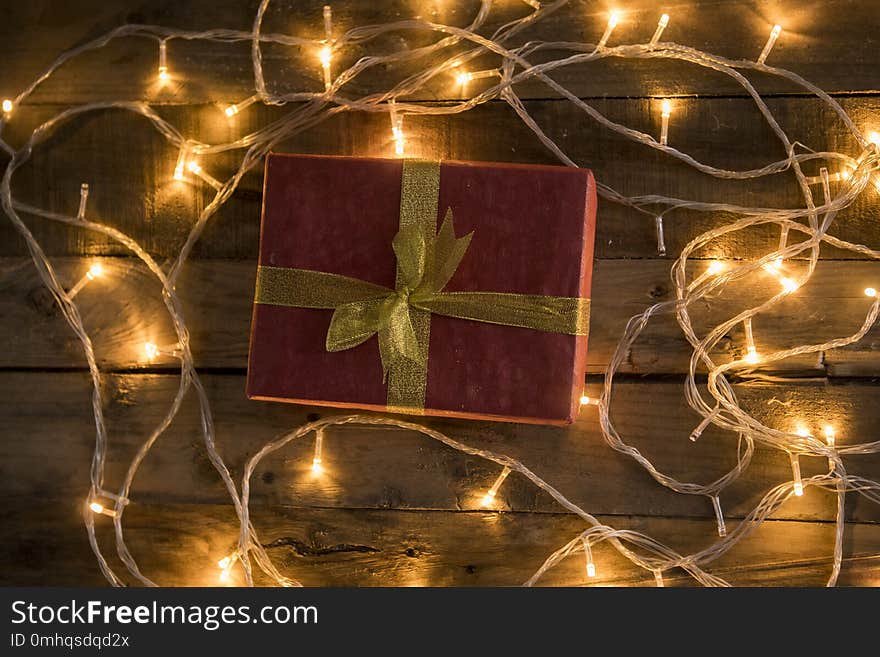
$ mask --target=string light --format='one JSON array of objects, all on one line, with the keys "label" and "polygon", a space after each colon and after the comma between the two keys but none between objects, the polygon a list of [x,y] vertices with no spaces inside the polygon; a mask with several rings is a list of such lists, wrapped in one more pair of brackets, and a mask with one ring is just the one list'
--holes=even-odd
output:
[{"label": "string light", "polygon": [[696,442],[702,434],[715,420],[720,410],[720,407],[716,406],[716,408],[704,418],[696,428],[690,434],[689,438],[692,442]]},{"label": "string light", "polygon": [[744,359],[747,363],[754,364],[760,362],[760,357],[757,351],[753,333],[752,321],[752,317],[748,317],[743,321],[746,345],[746,355]]},{"label": "string light", "polygon": [[396,102],[392,99],[389,103],[390,109],[390,116],[392,128],[392,136],[395,148],[395,154],[401,157],[404,153],[405,138],[402,126],[403,124],[403,117],[396,112]]},{"label": "string light", "polygon": [[721,273],[726,269],[726,265],[721,261],[715,260],[710,262],[706,269],[691,282],[687,289],[689,293],[698,288],[710,278]]},{"label": "string light", "polygon": [[586,405],[594,405],[599,406],[599,400],[591,397],[585,394],[580,397],[579,401],[581,406]]},{"label": "string light", "polygon": [[762,51],[758,58],[757,63],[763,65],[765,62],[767,57],[774,46],[782,30],[781,25],[775,24],[772,29],[769,37]]},{"label": "string light", "polygon": [[116,511],[105,507],[101,503],[94,501],[89,503],[89,508],[93,513],[106,515],[110,517],[116,517]]},{"label": "string light", "polygon": [[782,258],[778,258],[775,260],[764,264],[763,269],[768,273],[776,277],[786,293],[792,293],[798,290],[801,284],[793,278],[783,275],[781,271],[782,265]]},{"label": "string light", "polygon": [[190,150],[189,144],[186,141],[181,147],[179,151],[177,160],[173,175],[173,179],[176,181],[184,181],[184,170],[189,156]]},{"label": "string light", "polygon": [[498,491],[503,483],[512,470],[509,467],[505,466],[491,487],[481,501],[483,507],[487,507],[493,505]]},{"label": "string light", "polygon": [[117,504],[121,502],[123,506],[129,503],[128,499],[104,490],[97,490],[90,498],[88,502],[88,508],[93,514],[104,515],[115,519],[118,515],[115,509],[109,507],[111,506],[103,501],[106,500]]},{"label": "string light", "polygon": [[144,354],[147,361],[151,362],[157,359],[161,356],[174,357],[180,357],[180,345],[179,343],[170,348],[160,348],[156,343],[148,341],[144,343],[143,348]]},{"label": "string light", "polygon": [[835,441],[836,433],[834,429],[831,425],[824,425],[823,432],[826,440],[826,444],[830,447],[835,447]]},{"label": "string light", "polygon": [[656,29],[649,43],[649,47],[655,47],[659,41],[663,32],[667,26],[669,22],[669,15],[664,13],[660,18]]},{"label": "string light", "polygon": [[707,273],[710,275],[716,275],[724,271],[725,267],[725,263],[715,260],[717,261],[712,261],[707,269]]},{"label": "string light", "polygon": [[671,102],[667,99],[663,99],[661,106],[661,132],[660,141],[661,145],[667,145],[668,139],[669,119],[671,115],[672,107]]},{"label": "string light", "polygon": [[261,99],[260,94],[254,94],[254,95],[238,103],[227,106],[224,110],[225,115],[231,118],[240,112]]},{"label": "string light", "polygon": [[89,269],[71,289],[67,292],[67,298],[71,300],[78,295],[81,290],[90,282],[102,276],[105,271],[100,263],[94,263]]},{"label": "string light", "polygon": [[77,218],[81,221],[85,219],[85,215],[88,197],[89,195],[89,185],[86,183],[82,183],[80,187],[80,200],[78,209],[77,214]]},{"label": "string light", "polygon": [[8,99],[4,99],[2,102],[2,110],[4,114],[8,116],[12,113],[13,109],[13,104],[12,100]]},{"label": "string light", "polygon": [[798,456],[794,453],[790,453],[791,466],[793,475],[793,489],[794,495],[799,497],[803,495],[804,489],[801,477],[801,474]]},{"label": "string light", "polygon": [[222,183],[204,171],[197,161],[191,160],[187,165],[187,170],[192,173],[217,190],[222,190]]},{"label": "string light", "polygon": [[[652,195],[648,204],[643,197],[629,197],[603,185],[597,186],[604,199],[643,209],[646,204],[663,208],[692,209],[716,212],[725,219],[724,225],[695,237],[682,250],[674,265],[675,299],[653,305],[633,318],[624,331],[606,369],[603,398],[610,399],[614,376],[644,328],[655,314],[676,313],[682,330],[693,347],[693,360],[706,364],[707,382],[700,388],[690,374],[685,383],[688,402],[705,416],[705,409],[725,407],[723,413],[711,411],[712,423],[746,444],[732,470],[717,483],[708,486],[679,481],[663,473],[624,440],[611,420],[608,407],[599,406],[599,427],[607,444],[648,470],[661,485],[681,494],[710,496],[719,522],[719,535],[722,522],[718,492],[747,468],[753,443],[787,452],[792,461],[795,496],[803,493],[798,456],[827,454],[827,447],[798,440],[761,423],[742,409],[724,377],[731,363],[717,365],[712,358],[713,335],[724,336],[745,314],[749,319],[773,307],[777,300],[741,314],[736,321],[726,320],[704,338],[696,333],[691,324],[689,308],[701,302],[709,292],[718,293],[723,283],[753,271],[754,263],[731,260],[730,266],[714,262],[687,284],[695,257],[718,250],[714,240],[756,227],[778,224],[786,245],[789,230],[799,232],[805,239],[788,247],[787,258],[810,252],[813,246],[830,236],[830,217],[851,205],[869,183],[864,171],[874,171],[879,160],[874,146],[861,153],[828,153],[819,148],[807,155],[795,153],[785,137],[787,158],[755,171],[735,172],[743,181],[785,171],[800,172],[800,164],[820,153],[841,170],[832,176],[821,166],[819,180],[825,189],[826,206],[836,203],[821,231],[808,224],[817,212],[806,199],[801,208],[753,208]],[[320,428],[341,424],[395,426],[410,430],[465,454],[485,459],[505,468],[492,489],[496,493],[504,478],[513,470],[590,524],[590,541],[604,543],[637,566],[660,574],[667,568],[680,567],[699,584],[716,585],[727,583],[703,569],[729,550],[748,532],[733,532],[693,555],[682,555],[637,531],[624,532],[598,523],[588,512],[565,498],[552,485],[509,456],[469,446],[433,429],[394,418],[357,415],[322,420]],[[181,143],[180,131],[157,118],[146,103],[128,103],[124,109],[149,119],[172,144],[181,144],[174,179],[183,180],[187,171],[196,175],[201,168],[192,156],[248,148],[248,154],[230,180],[227,192],[232,192],[243,174],[252,169],[283,132],[291,134],[331,116],[339,107],[328,107],[305,116],[295,111],[278,123],[260,129],[234,142],[209,146],[187,141]],[[255,564],[272,582],[286,586],[299,584],[278,571],[248,518],[250,477],[264,455],[316,429],[313,422],[272,441],[247,461],[241,488],[237,487],[216,448],[214,426],[209,422],[202,423],[203,443],[239,514],[240,544],[236,558],[248,563],[241,569],[246,584],[254,584],[250,566]],[[574,55],[540,63],[540,67],[530,66],[517,52],[506,50],[503,35],[487,42],[502,61],[501,70],[522,69],[479,96],[467,100],[466,108],[498,98],[504,98],[555,157],[566,164],[576,164],[550,136],[542,133],[514,92],[515,86],[524,79],[547,83],[555,91],[568,92],[548,76],[556,67],[603,58],[606,53],[587,52],[584,44],[569,44]],[[750,82],[732,75],[730,71],[755,67],[675,44],[664,44],[663,51],[654,50],[654,42],[614,50],[614,56],[626,59],[648,58],[681,61],[727,73],[746,89],[767,118],[774,115]],[[215,38],[212,32],[196,33],[139,25],[127,25],[117,28],[104,39],[74,49],[51,65],[43,79],[48,79],[63,62],[116,38],[133,35],[160,38],[160,80],[168,80],[165,39],[172,37],[202,40]],[[124,243],[155,272],[180,341],[188,336],[186,321],[176,308],[181,307],[176,275],[191,250],[185,245],[165,276],[139,245],[132,241]],[[448,58],[440,57],[441,63],[421,70],[413,77],[395,83],[394,89],[361,98],[345,98],[345,108],[352,111],[381,111],[381,103],[392,94],[416,94],[427,79],[448,70]],[[41,278],[60,300],[66,296],[51,274],[51,266],[40,253],[39,244],[18,215],[18,203],[12,194],[13,185],[6,185],[0,191],[9,218],[28,244]],[[269,42],[314,49],[315,40],[262,33],[259,17],[252,31],[230,34],[228,41],[249,41],[254,51],[255,92],[265,93],[266,84],[260,64],[260,46]],[[466,29],[453,28],[432,46],[399,54],[399,60],[445,54],[444,49],[468,41],[483,48],[472,26]],[[175,412],[188,388],[193,385],[202,392],[197,397],[204,416],[210,417],[210,408],[189,350],[182,352],[179,345],[170,353],[181,358],[187,384],[175,399]],[[863,326],[855,334],[826,343],[800,346],[797,353],[817,353],[855,343],[863,338],[876,316],[877,302],[873,303]],[[775,487],[768,490],[747,517],[749,525],[763,523],[779,506],[785,498]],[[129,576],[142,583],[152,584],[129,555],[121,532],[116,532],[117,551]],[[95,422],[98,428],[92,491],[98,486],[95,472],[103,472],[108,442],[103,422]],[[95,538],[93,523],[86,524],[101,570],[114,585],[126,584],[104,557]],[[729,172],[695,160],[689,155],[670,149],[669,155],[720,179],[729,178]],[[582,542],[577,537],[549,557],[527,584],[533,584],[550,568]],[[656,146],[655,139],[626,126],[603,124],[614,132],[645,146]],[[347,73],[346,81],[373,67],[386,64],[388,55],[362,58]],[[389,103],[396,154],[403,155],[402,117],[397,114],[392,98]],[[833,471],[818,485],[848,491],[862,485],[857,478],[835,478]],[[225,200],[218,195],[218,202],[207,207],[200,215],[186,245],[194,243],[206,222]],[[76,313],[65,313],[65,318],[82,341],[87,354],[88,331]],[[99,367],[91,368],[96,420],[103,405]],[[114,512],[102,491],[89,497],[88,508],[94,513]],[[835,237],[835,247],[879,258],[876,252]],[[7,179],[30,157],[30,151],[19,151],[7,164]],[[434,115],[448,113],[448,105],[427,103],[418,106],[419,113]],[[828,181],[846,181],[846,195],[831,200]],[[78,221],[119,241],[124,241],[111,227],[83,220]],[[597,51],[605,47],[620,17],[612,13]],[[841,566],[841,550],[834,549],[829,583],[835,583]],[[840,116],[849,118],[837,101],[829,96],[820,96],[821,101]],[[766,68],[766,74],[783,77],[812,91],[787,71]],[[28,208],[28,212],[51,221],[60,221],[57,214],[38,208]],[[150,359],[169,352],[148,342],[144,349]],[[778,25],[759,59],[762,65],[779,34]],[[835,546],[841,546],[846,525],[841,522],[835,525]],[[415,20],[412,28],[435,32],[436,26]],[[852,455],[879,451],[868,442]],[[17,105],[24,103],[37,84],[15,99]],[[399,28],[375,25],[375,34]],[[782,260],[769,266],[781,277]],[[11,100],[1,105],[7,116],[14,106]],[[231,571],[221,568],[221,579],[231,581]],[[103,103],[79,107],[83,111],[107,106]],[[326,48],[333,45],[325,22]],[[870,287],[864,292],[873,298],[878,294]],[[532,13],[521,21],[538,21]],[[49,123],[37,130],[49,131],[54,124]],[[268,0],[261,0],[261,11],[268,5]],[[496,496],[487,493],[490,505]],[[723,273],[723,280],[709,280]],[[305,93],[305,97],[327,99]],[[148,451],[155,437],[143,449]],[[526,24],[514,22],[512,28]],[[63,218],[70,224],[74,217]],[[545,42],[533,42],[540,48]],[[812,266],[803,281],[812,274]]]},{"label": "string light", "polygon": [[167,45],[166,40],[161,40],[159,43],[159,58],[157,75],[160,82],[167,82],[170,78],[167,63]]},{"label": "string light", "polygon": [[620,12],[616,11],[610,12],[608,21],[604,32],[597,46],[597,50],[601,49],[605,47],[612,33],[620,20]]},{"label": "string light", "polygon": [[324,433],[323,429],[318,429],[316,432],[314,454],[311,469],[314,474],[319,475],[323,473],[322,459],[323,443]]},{"label": "string light", "polygon": [[331,68],[333,39],[332,34],[332,8],[328,5],[323,6],[323,16],[325,35],[324,43],[319,52],[319,57],[322,67],[325,91],[329,91],[332,86],[332,77]]},{"label": "string light", "polygon": [[149,342],[144,343],[144,352],[148,361],[153,361],[160,355],[160,351],[158,347],[155,343]]},{"label": "string light", "polygon": [[663,578],[662,571],[658,570],[654,570],[653,572],[656,586],[659,588],[664,588],[664,582]]},{"label": "string light", "polygon": [[717,534],[722,538],[727,536],[727,532],[726,525],[720,503],[720,499],[718,495],[712,495],[710,498],[712,502],[714,512],[716,516],[717,526]]},{"label": "string light", "polygon": [[865,288],[864,293],[867,296],[872,298],[877,297],[877,293],[878,294],[876,289],[872,287],[867,287],[869,288]]},{"label": "string light", "polygon": [[666,256],[666,247],[662,214],[655,217],[655,227],[657,243],[657,249],[660,256]]},{"label": "string light", "polygon": [[586,564],[585,567],[586,574],[588,578],[595,578],[597,573],[590,544],[588,538],[583,538],[582,541]]}]

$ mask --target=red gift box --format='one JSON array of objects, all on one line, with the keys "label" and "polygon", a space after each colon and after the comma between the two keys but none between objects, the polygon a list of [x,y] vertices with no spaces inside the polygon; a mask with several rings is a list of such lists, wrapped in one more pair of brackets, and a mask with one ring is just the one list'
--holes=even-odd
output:
[{"label": "red gift box", "polygon": [[[590,291],[596,203],[595,184],[590,170],[565,167],[443,161],[439,171],[438,224],[451,209],[457,237],[473,232],[471,243],[444,292],[480,291],[588,298]],[[400,227],[403,160],[270,154],[266,160],[259,263],[261,268],[294,268],[342,275],[394,289],[398,264],[391,244]],[[577,414],[585,375],[587,336],[570,335],[431,314],[423,413],[429,415],[547,424],[569,424]],[[377,337],[344,351],[328,352],[325,344],[333,310],[254,303],[246,394],[254,399],[387,411],[387,390]]]}]

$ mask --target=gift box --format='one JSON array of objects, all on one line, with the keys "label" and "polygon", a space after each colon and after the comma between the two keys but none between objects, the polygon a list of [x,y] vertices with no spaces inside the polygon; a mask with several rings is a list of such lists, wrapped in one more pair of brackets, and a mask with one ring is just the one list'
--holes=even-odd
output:
[{"label": "gift box", "polygon": [[449,161],[431,161],[271,154],[266,158],[260,249],[248,368],[247,395],[255,399],[428,415],[548,424],[570,424],[577,415],[585,374],[596,200],[594,179],[588,170],[564,167]]}]

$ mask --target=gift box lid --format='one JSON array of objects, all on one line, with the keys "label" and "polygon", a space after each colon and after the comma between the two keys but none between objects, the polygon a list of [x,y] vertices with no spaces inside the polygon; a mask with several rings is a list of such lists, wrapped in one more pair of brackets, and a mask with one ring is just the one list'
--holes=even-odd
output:
[{"label": "gift box lid", "polygon": [[[586,169],[550,166],[444,161],[440,165],[437,198],[437,229],[450,209],[457,237],[472,233],[470,244],[444,292],[472,291],[589,298],[596,202],[593,175]],[[269,154],[266,163],[259,263],[261,268],[291,268],[336,274],[395,289],[398,262],[391,244],[400,227],[403,160],[346,157]],[[586,335],[557,334],[430,313],[424,409],[409,409],[423,414],[553,424],[570,423],[577,414],[586,365]],[[334,310],[255,303],[246,391],[251,398],[386,411],[388,391],[376,336],[345,351],[327,352],[326,338]]]}]

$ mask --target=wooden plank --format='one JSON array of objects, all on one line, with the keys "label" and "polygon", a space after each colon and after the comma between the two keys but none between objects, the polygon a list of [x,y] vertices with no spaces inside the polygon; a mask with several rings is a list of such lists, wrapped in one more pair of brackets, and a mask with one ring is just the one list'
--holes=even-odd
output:
[{"label": "wooden plank", "polygon": [[[161,258],[175,257],[193,221],[211,198],[209,186],[176,183],[171,178],[178,154],[139,117],[111,110],[80,117],[61,129],[51,141],[39,147],[13,179],[13,191],[19,199],[53,211],[76,214],[80,182],[90,182],[89,216],[109,223],[138,240],[150,252]],[[526,105],[536,120],[579,165],[594,169],[598,180],[628,195],[661,194],[685,199],[774,207],[804,206],[792,173],[751,181],[719,181],[661,154],[618,137],[583,117],[566,102],[539,101]],[[679,101],[670,131],[670,142],[703,162],[731,169],[747,170],[786,158],[786,154],[747,99],[726,98]],[[491,103],[456,117],[417,117],[405,121],[411,156],[559,164],[506,105]],[[195,257],[254,259],[258,249],[262,180],[262,165],[244,178],[235,194],[211,220],[194,252]],[[392,156],[393,148],[387,116],[352,114],[335,117],[276,146],[277,151],[308,153]],[[653,217],[609,202],[601,202],[597,221],[596,252],[598,258],[656,257],[657,251]],[[778,98],[767,101],[791,136],[818,150],[829,148],[858,156],[854,140],[816,99]],[[241,125],[230,124],[215,105],[163,108],[162,114],[186,135],[210,143],[226,142],[283,116],[283,110],[252,107],[240,115]],[[47,252],[56,255],[115,255],[125,251],[105,237],[43,220],[26,219]],[[876,191],[869,186],[850,208],[838,216],[831,233],[868,246],[880,244],[880,211]],[[748,258],[778,247],[778,229],[764,227],[719,238],[702,256]],[[665,214],[668,253],[677,253],[694,237],[731,220],[730,215],[676,211]],[[647,100],[609,99],[594,103],[599,110],[621,123],[655,134],[659,129],[659,103]],[[42,106],[17,113],[7,136],[12,144],[21,144],[35,126],[59,112],[59,106]],[[880,98],[860,97],[841,101],[856,123],[866,129],[879,129]],[[8,222],[0,222],[0,256],[24,255],[23,242]],[[218,178],[232,175],[240,154],[203,158],[203,168]],[[818,163],[804,165],[808,175],[818,174]],[[826,257],[852,257],[829,249]]]},{"label": "wooden plank", "polygon": [[[177,366],[169,359],[147,364],[142,346],[147,340],[162,345],[176,342],[157,284],[137,260],[100,258],[107,275],[89,285],[76,300],[93,339],[100,364],[108,369],[155,367],[166,369]],[[202,368],[246,368],[256,263],[198,260],[187,264],[178,285],[197,363]],[[855,333],[871,305],[861,291],[880,282],[880,263],[848,261],[822,261],[810,282],[774,310],[753,323],[760,350],[765,353],[803,343],[814,343]],[[0,330],[6,337],[6,348],[0,351],[0,368],[61,368],[86,366],[80,347],[28,259],[0,258]],[[588,372],[599,373],[608,365],[628,319],[654,303],[670,300],[675,293],[669,278],[670,260],[599,261],[595,261]],[[873,328],[862,342],[846,348],[795,358],[760,370],[799,376],[872,376],[880,373],[880,328]],[[630,351],[622,373],[684,373],[688,368],[691,350],[673,317],[666,315],[653,321]],[[777,281],[761,273],[691,307],[695,330],[702,332],[776,292]],[[746,345],[742,325],[738,325],[712,351],[718,363],[741,357]],[[72,286],[97,259],[53,258],[58,277]],[[701,272],[707,265],[694,262],[694,272]],[[792,274],[804,265],[794,264]]]},{"label": "wooden plank", "polygon": [[[411,432],[385,427],[339,427],[329,430],[324,445],[325,476],[314,477],[310,470],[314,439],[308,437],[265,458],[252,479],[253,494],[258,501],[314,507],[475,510],[500,469],[493,463],[467,456]],[[573,501],[594,514],[713,517],[712,506],[707,498],[675,494],[659,485],[631,460],[606,446],[599,431],[595,407],[586,407],[577,423],[566,428],[483,422],[424,419],[424,423],[468,444],[516,457]],[[0,417],[7,439],[0,443],[3,494],[18,499],[79,499],[86,492],[94,441],[89,382],[85,373],[3,373],[0,377]],[[611,412],[622,436],[646,455],[662,471],[687,481],[709,483],[735,465],[737,437],[710,429],[695,444],[687,438],[701,418],[685,407],[680,383],[620,383]],[[769,426],[792,430],[801,423],[818,433],[827,421],[836,426],[840,445],[865,441],[879,421],[875,386],[865,385],[738,386],[737,391],[746,409]],[[140,469],[131,498],[139,503],[185,502],[224,503],[229,499],[203,449],[197,403],[190,396],[175,420]],[[246,460],[268,441],[312,419],[338,414],[335,410],[246,400],[242,375],[207,375],[202,378],[212,405],[218,448],[233,473],[240,473]],[[178,378],[168,375],[105,375],[103,383],[110,434],[105,485],[112,489],[120,484],[130,458],[166,412],[177,388]],[[759,447],[745,475],[722,494],[722,506],[729,517],[744,517],[771,487],[792,479],[788,456]],[[559,505],[520,476],[511,476],[499,493],[500,508],[543,513],[559,512]],[[781,519],[826,520],[834,518],[834,495],[809,488],[804,497],[789,500],[774,516]],[[880,508],[857,495],[848,498],[848,518],[854,521],[880,521]],[[876,479],[880,476],[880,456],[846,457],[848,472]],[[803,476],[827,472],[826,460],[803,458]]]},{"label": "wooden plank", "polygon": [[[275,563],[283,572],[309,586],[517,586],[532,576],[548,555],[583,531],[585,523],[569,515],[381,511],[253,507],[254,522]],[[217,586],[217,561],[235,546],[237,524],[230,506],[180,505],[134,505],[126,512],[127,542],[143,572],[162,585]],[[91,553],[73,501],[54,506],[36,503],[24,508],[3,506],[0,518],[17,540],[0,544],[0,556],[9,567],[0,572],[0,585],[98,586],[105,584]],[[707,570],[739,586],[823,586],[830,570],[833,529],[832,524],[769,521]],[[599,517],[602,522],[647,533],[686,553],[701,549],[714,541],[712,521],[637,517]],[[849,525],[840,585],[873,586],[880,582],[880,525]],[[635,567],[603,544],[593,548],[598,576],[588,584],[612,586],[654,586],[653,575]],[[538,585],[587,586],[582,553],[560,562]],[[110,523],[100,522],[99,535],[107,557],[116,566]],[[666,586],[694,585],[681,571],[673,570],[664,575]]]},{"label": "wooden plank", "polygon": [[[876,91],[880,86],[874,61],[873,20],[877,8],[871,0],[828,0],[807,6],[795,0],[781,0],[769,8],[735,0],[691,0],[661,7],[651,0],[630,0],[609,45],[648,41],[663,9],[672,15],[663,39],[702,48],[733,59],[755,60],[776,21],[786,28],[767,63],[792,69],[831,92]],[[61,51],[91,40],[124,23],[149,23],[194,31],[220,27],[250,31],[258,0],[199,0],[183,3],[136,0],[81,0],[61,6],[51,0],[33,0],[3,7],[0,40],[4,45],[5,75],[0,90],[5,97],[17,93],[39,75]],[[226,102],[249,96],[253,87],[249,44],[172,42],[169,54],[174,83],[160,92],[155,85],[157,46],[153,40],[121,40],[70,63],[32,97],[34,102],[81,102],[150,96],[154,101],[172,103]],[[724,76],[689,65],[653,61],[629,62],[611,59],[592,64],[567,67],[554,72],[552,77],[581,97],[743,93],[740,87]],[[478,2],[416,2],[409,0],[385,0],[367,3],[334,3],[334,21],[339,33],[350,28],[420,16],[428,20],[463,27],[475,17]],[[510,40],[511,47],[529,40],[597,42],[607,22],[607,6],[584,0],[575,0]],[[279,93],[321,89],[320,69],[314,48],[266,46],[263,61],[270,88]],[[286,3],[270,3],[263,29],[316,39],[323,38],[321,8],[326,0],[303,0],[292,17]],[[399,52],[431,43],[437,37],[403,30],[341,51],[335,63],[338,71],[364,56]],[[389,79],[397,80],[414,71],[416,67],[384,66],[364,74],[343,90],[351,98],[389,88]],[[524,2],[495,2],[481,34],[491,35],[495,28],[533,11]],[[427,100],[447,99],[459,95],[452,76],[442,76],[414,97]],[[539,82],[524,82],[517,90],[525,98],[545,98],[556,94]],[[756,76],[763,90],[774,93],[797,91],[793,85],[768,76]],[[475,70],[498,66],[497,58],[485,58],[474,64]],[[558,54],[539,53],[529,58],[536,64]]]}]

